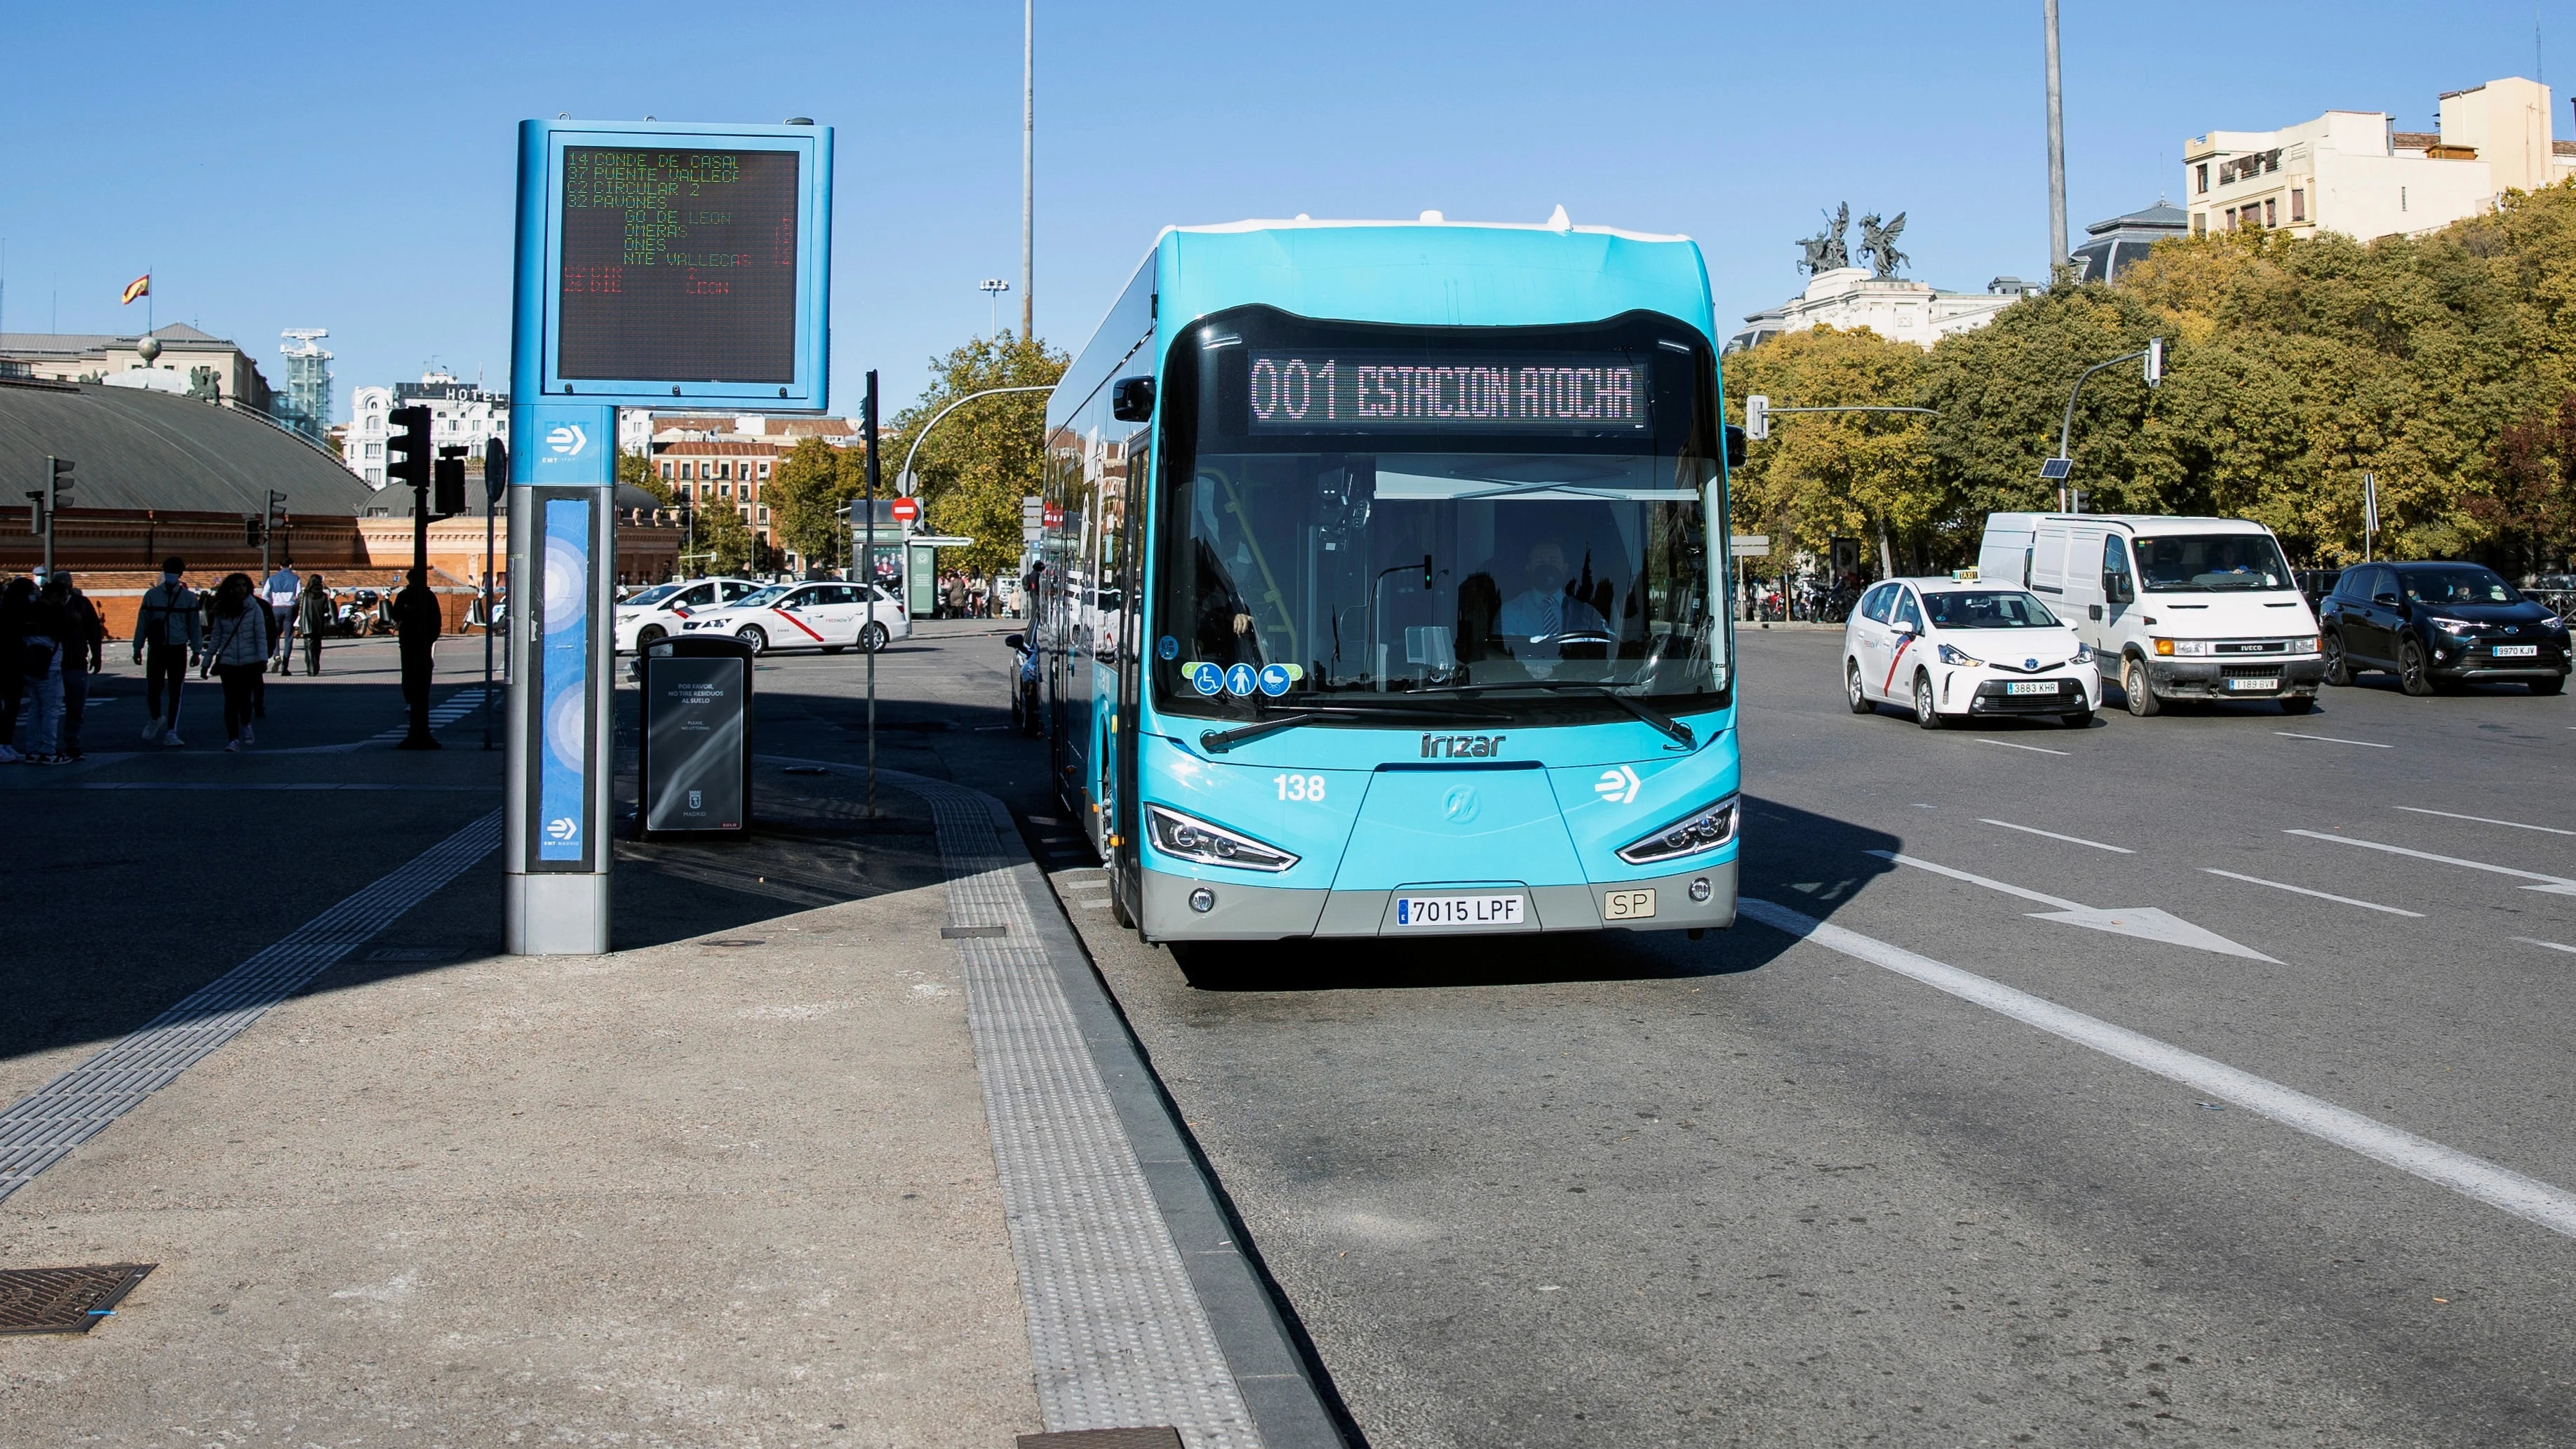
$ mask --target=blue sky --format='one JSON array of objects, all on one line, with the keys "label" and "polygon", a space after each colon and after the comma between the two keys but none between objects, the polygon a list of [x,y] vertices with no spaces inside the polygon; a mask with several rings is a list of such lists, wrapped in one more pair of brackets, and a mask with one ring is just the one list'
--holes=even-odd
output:
[{"label": "blue sky", "polygon": [[[864,368],[880,368],[892,410],[926,383],[926,358],[987,327],[982,277],[1019,278],[1019,4],[1003,0],[914,5],[451,3],[434,6],[12,5],[0,16],[0,211],[7,331],[138,331],[143,308],[115,302],[127,279],[154,268],[159,316],[240,340],[278,384],[280,328],[328,326],[342,413],[354,386],[410,379],[429,361],[506,386],[514,122],[528,115],[772,122],[802,114],[838,127],[833,409],[856,411]],[[1319,0],[1296,6],[1038,3],[1037,323],[1042,337],[1078,347],[1161,225],[1290,215],[1540,220],[1561,202],[1576,221],[1691,234],[1707,248],[1723,326],[1798,289],[1794,245],[1834,203],[1907,214],[1912,274],[1946,288],[1979,290],[1996,273],[2044,276],[2047,244],[2040,8],[2037,1],[1905,5],[1399,3]],[[2534,14],[2542,21],[2561,108],[2576,74],[2576,3],[2095,3],[2066,0],[2063,24],[2070,215],[2075,228],[2176,192],[2181,140],[2212,128],[2266,129],[2335,108],[2392,110],[2403,127],[2431,129],[2438,92],[2534,70]]]}]

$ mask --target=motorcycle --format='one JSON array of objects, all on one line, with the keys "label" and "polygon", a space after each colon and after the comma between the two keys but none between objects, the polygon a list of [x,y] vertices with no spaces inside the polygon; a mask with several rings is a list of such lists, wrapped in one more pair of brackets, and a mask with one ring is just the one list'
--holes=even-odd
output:
[{"label": "motorcycle", "polygon": [[1005,636],[1004,642],[1015,654],[1015,666],[1012,672],[1012,723],[1023,736],[1038,736],[1044,731],[1039,703],[1039,684],[1037,656],[1024,633],[1013,633]]},{"label": "motorcycle", "polygon": [[357,588],[345,595],[335,594],[331,630],[335,636],[362,638],[374,632],[389,632],[391,627],[389,602],[375,589]]}]

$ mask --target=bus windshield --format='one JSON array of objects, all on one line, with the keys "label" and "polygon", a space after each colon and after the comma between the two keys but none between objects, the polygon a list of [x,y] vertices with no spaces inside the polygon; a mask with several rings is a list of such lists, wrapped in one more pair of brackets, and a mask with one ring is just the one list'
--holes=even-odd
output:
[{"label": "bus windshield", "polygon": [[1311,701],[1456,710],[1463,695],[1502,718],[1627,717],[1600,694],[1651,696],[1664,714],[1723,706],[1729,671],[1709,544],[1718,527],[1712,362],[1691,328],[1645,315],[1584,329],[1337,329],[1247,308],[1196,329],[1194,428],[1169,433],[1154,647],[1158,703],[1178,712],[1228,716]]}]

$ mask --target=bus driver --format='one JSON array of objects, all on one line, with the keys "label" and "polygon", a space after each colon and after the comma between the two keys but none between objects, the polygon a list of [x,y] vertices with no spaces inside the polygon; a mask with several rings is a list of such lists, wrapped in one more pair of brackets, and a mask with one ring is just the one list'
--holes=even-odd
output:
[{"label": "bus driver", "polygon": [[1563,635],[1606,635],[1608,627],[1599,612],[1567,590],[1571,575],[1560,543],[1543,539],[1529,547],[1524,576],[1530,587],[1502,604],[1498,628],[1510,645],[1555,646]]}]

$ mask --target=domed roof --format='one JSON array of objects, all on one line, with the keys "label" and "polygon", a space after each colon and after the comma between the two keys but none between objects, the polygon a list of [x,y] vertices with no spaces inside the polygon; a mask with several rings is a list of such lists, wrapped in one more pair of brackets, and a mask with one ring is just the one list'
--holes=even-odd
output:
[{"label": "domed roof", "polygon": [[77,463],[74,508],[231,512],[251,516],[265,512],[271,490],[287,495],[283,508],[303,516],[357,516],[378,496],[331,455],[252,411],[147,389],[0,380],[0,498],[16,499],[42,485],[48,454]]}]

